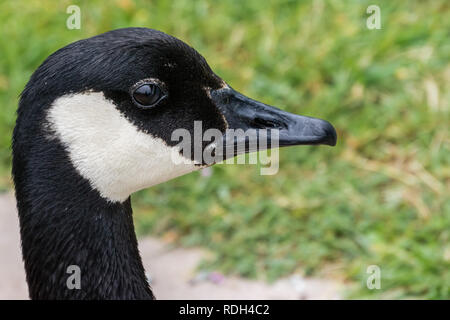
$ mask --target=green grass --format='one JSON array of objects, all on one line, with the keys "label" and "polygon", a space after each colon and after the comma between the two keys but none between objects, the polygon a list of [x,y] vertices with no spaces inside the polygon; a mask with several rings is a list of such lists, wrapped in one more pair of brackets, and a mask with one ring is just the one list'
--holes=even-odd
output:
[{"label": "green grass", "polygon": [[[280,150],[280,170],[276,176],[260,176],[258,166],[217,165],[210,178],[194,173],[139,193],[134,199],[138,232],[156,234],[183,245],[198,245],[210,248],[217,255],[203,264],[204,268],[216,268],[228,273],[273,280],[293,272],[340,279],[350,283],[349,298],[419,298],[450,299],[450,158],[449,137],[450,31],[449,6],[447,1],[375,1],[381,7],[382,30],[366,29],[366,7],[374,1],[269,1],[263,5],[260,0],[208,2],[198,1],[152,2],[122,0],[106,5],[99,1],[5,1],[0,4],[0,159],[1,186],[6,184],[10,165],[10,142],[18,96],[33,70],[53,51],[73,41],[119,27],[142,26],[159,29],[178,37],[195,47],[205,56],[214,70],[236,89],[250,96],[292,112],[324,118],[332,122],[338,130],[339,139],[337,147],[299,147]],[[71,3],[79,4],[82,11],[82,30],[65,29],[66,7]],[[374,264],[381,268],[381,290],[369,290],[365,287],[367,266]]]}]

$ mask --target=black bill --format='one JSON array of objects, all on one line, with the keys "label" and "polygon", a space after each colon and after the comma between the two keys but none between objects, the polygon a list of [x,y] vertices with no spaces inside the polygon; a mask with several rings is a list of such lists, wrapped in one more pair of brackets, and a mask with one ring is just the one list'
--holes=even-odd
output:
[{"label": "black bill", "polygon": [[327,121],[315,118],[293,114],[251,99],[228,87],[210,91],[211,97],[224,116],[228,124],[228,129],[223,138],[223,147],[211,146],[217,148],[216,153],[225,154],[227,146],[233,145],[235,151],[232,155],[227,152],[225,158],[243,153],[263,150],[268,148],[299,145],[328,145],[332,146],[336,145],[337,137],[334,127]]}]

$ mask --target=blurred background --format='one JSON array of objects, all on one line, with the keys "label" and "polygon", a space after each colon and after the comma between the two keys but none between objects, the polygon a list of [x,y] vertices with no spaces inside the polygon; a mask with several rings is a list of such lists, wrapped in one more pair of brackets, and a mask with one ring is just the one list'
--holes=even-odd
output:
[{"label": "blurred background", "polygon": [[[450,6],[448,1],[263,1],[257,0],[235,1],[57,1],[40,0],[36,1],[1,1],[0,6],[0,187],[5,194],[12,189],[10,174],[10,142],[19,95],[32,73],[49,54],[71,42],[117,28],[137,26],[159,29],[189,43],[206,58],[213,70],[233,87],[251,97],[291,112],[327,119],[338,129],[337,147],[301,147],[280,149],[280,170],[275,176],[260,176],[260,167],[253,165],[218,165],[206,172],[196,172],[133,195],[136,228],[141,237],[151,235],[178,247],[201,247],[211,252],[197,267],[201,270],[214,270],[225,276],[237,276],[271,282],[295,274],[340,282],[345,286],[342,298],[417,298],[450,299],[450,138],[449,134],[450,68]],[[81,30],[68,30],[66,8],[72,3],[81,7]],[[366,8],[373,3],[381,8],[381,29],[368,30]],[[381,271],[381,290],[369,290],[366,285],[369,265],[377,265]]]}]

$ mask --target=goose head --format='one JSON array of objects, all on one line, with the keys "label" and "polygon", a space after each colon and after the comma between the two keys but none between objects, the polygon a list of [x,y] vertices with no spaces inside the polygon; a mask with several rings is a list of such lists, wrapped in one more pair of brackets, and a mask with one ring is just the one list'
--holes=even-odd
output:
[{"label": "goose head", "polygon": [[[334,128],[326,121],[292,114],[253,100],[235,91],[213,72],[203,57],[195,50],[183,42],[162,32],[148,29],[130,28],[112,31],[71,44],[51,55],[35,73],[22,96],[22,100],[45,98],[50,102],[46,107],[35,111],[41,113],[43,131],[47,139],[56,139],[64,146],[74,167],[103,197],[111,201],[124,201],[135,191],[157,184],[212,164],[217,161],[206,163],[192,152],[180,153],[179,140],[173,138],[173,131],[183,129],[191,134],[193,143],[196,120],[200,125],[202,134],[211,128],[222,132],[226,146],[226,133],[233,129],[250,130],[279,129],[279,146],[310,144],[336,144],[336,134]],[[217,142],[199,141],[202,156],[206,148],[217,148]],[[218,150],[213,150],[219,154],[226,154]]]}]

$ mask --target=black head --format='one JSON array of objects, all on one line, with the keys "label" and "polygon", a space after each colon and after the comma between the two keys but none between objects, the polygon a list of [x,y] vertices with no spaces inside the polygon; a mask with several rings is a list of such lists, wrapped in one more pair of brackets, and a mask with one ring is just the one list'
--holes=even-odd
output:
[{"label": "black head", "polygon": [[[117,298],[128,299],[152,297],[138,253],[132,222],[129,195],[133,192],[214,163],[205,161],[196,155],[196,124],[201,123],[200,135],[212,129],[219,133],[217,141],[200,140],[200,152],[209,151],[224,158],[233,156],[239,152],[224,153],[227,146],[244,146],[243,152],[251,151],[248,136],[234,136],[231,129],[256,130],[257,150],[262,148],[260,142],[264,129],[274,129],[277,133],[279,146],[307,144],[336,144],[336,132],[327,121],[294,115],[245,97],[232,89],[212,71],[202,56],[182,41],[158,31],[141,28],[129,28],[109,32],[70,44],[48,57],[32,76],[21,97],[13,140],[13,171],[21,228],[23,253],[31,298],[65,298],[88,299]],[[72,264],[82,267],[84,280],[81,291],[67,291],[66,282],[67,277],[66,268]],[[193,137],[187,154],[180,150],[178,141],[173,135],[179,128]]]},{"label": "black head", "polygon": [[[249,147],[248,136],[236,137],[229,133],[233,129],[256,130],[257,150],[262,148],[259,143],[260,133],[266,129],[277,130],[278,146],[306,144],[336,144],[336,134],[334,129],[327,121],[291,114],[248,98],[232,89],[212,71],[203,57],[195,50],[183,42],[160,31],[142,28],[126,28],[112,31],[70,44],[51,55],[34,73],[22,94],[16,130],[16,140],[20,140],[21,133],[58,141],[64,146],[78,172],[106,197],[115,200],[124,200],[132,192],[238,154],[238,147],[232,154],[224,152],[227,145],[243,145],[241,152],[255,151]],[[220,133],[220,143],[201,139],[196,142],[196,122],[200,123],[201,136],[210,128]],[[188,152],[180,152],[179,139],[173,139],[177,128],[189,133],[192,138]],[[174,159],[168,156],[168,150],[179,152],[187,162],[174,168],[168,165]],[[202,156],[205,149],[216,156],[213,161],[206,162]],[[113,197],[109,189],[120,187]],[[199,144],[201,153],[194,150]],[[129,186],[128,178],[134,181]]]}]

